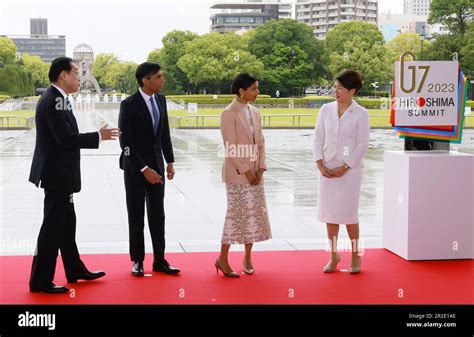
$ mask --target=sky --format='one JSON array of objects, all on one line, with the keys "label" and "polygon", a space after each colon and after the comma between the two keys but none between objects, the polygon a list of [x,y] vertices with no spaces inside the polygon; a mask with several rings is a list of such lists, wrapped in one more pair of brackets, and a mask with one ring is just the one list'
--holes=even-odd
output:
[{"label": "sky", "polygon": [[[140,63],[146,60],[149,52],[162,46],[161,39],[169,32],[175,29],[192,31],[199,34],[204,34],[210,31],[210,19],[211,12],[210,6],[217,1],[195,0],[139,0],[135,1],[127,0],[35,0],[0,0],[0,35],[30,35],[30,18],[48,18],[48,35],[66,35],[66,56],[72,56],[73,50],[76,45],[83,43],[90,45],[96,54],[101,53],[115,53],[119,59]],[[379,12],[403,13],[403,0],[379,0]]]}]

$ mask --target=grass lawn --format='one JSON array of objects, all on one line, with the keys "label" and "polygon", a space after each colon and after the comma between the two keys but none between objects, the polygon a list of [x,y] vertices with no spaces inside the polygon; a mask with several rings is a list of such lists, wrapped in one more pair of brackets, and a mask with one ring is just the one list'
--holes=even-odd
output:
[{"label": "grass lawn", "polygon": [[[269,122],[269,117],[264,117],[270,115],[277,115],[271,117],[270,124],[272,126],[278,126],[282,127],[287,126],[293,126],[293,117],[284,115],[289,114],[298,114],[311,115],[309,116],[300,116],[300,126],[310,127],[314,127],[319,109],[293,108],[264,108],[259,110],[265,120],[265,125],[268,126]],[[200,127],[202,124],[202,118],[196,118],[195,115],[190,114],[185,110],[175,110],[169,111],[169,115],[183,117],[181,121],[181,126],[196,126],[196,121]],[[223,109],[211,109],[199,109],[197,115],[214,115],[218,117],[212,117],[204,118],[204,126],[210,127],[215,126],[215,127],[219,126],[220,115]],[[369,110],[371,116],[370,120],[372,126],[389,126],[389,122],[388,111],[380,110]],[[298,119],[295,117],[295,126],[298,126]],[[278,117],[278,115],[283,115],[283,116]]]},{"label": "grass lawn", "polygon": [[[0,111],[0,117],[13,116],[17,116],[15,117],[9,118],[9,126],[12,127],[24,127],[26,126],[26,122],[25,118],[32,117],[34,117],[36,111],[32,110],[15,110],[13,111]],[[5,118],[0,118],[0,127],[7,127],[7,119]],[[2,122],[3,120],[3,124],[2,126]]]},{"label": "grass lawn", "polygon": [[[271,115],[300,114],[311,114],[311,116],[300,116],[300,126],[310,127],[314,127],[319,109],[293,108],[269,108],[267,109],[260,109],[262,116]],[[370,119],[370,123],[372,127],[390,127],[389,120],[389,110],[369,109]],[[21,127],[25,127],[25,117],[34,117],[35,110],[21,110],[17,111],[0,111],[0,116],[18,116],[21,118],[10,118],[10,126],[17,127],[19,121]],[[208,109],[199,109],[197,115],[214,115],[218,117],[204,117],[204,126],[209,127],[218,127],[220,122],[220,115],[223,109],[219,108],[210,108]],[[195,115],[189,114],[187,110],[170,110],[168,115],[173,116],[183,117],[181,121],[181,126],[196,126],[196,119]],[[271,117],[271,126],[293,126],[293,117],[287,116]],[[474,113],[465,117],[465,127],[474,127]],[[202,118],[198,118],[198,125],[202,126]],[[268,125],[269,117],[265,117],[265,125]],[[295,118],[295,126],[299,122]],[[4,120],[4,125],[6,128],[6,120]],[[0,121],[0,127],[2,126]]]}]

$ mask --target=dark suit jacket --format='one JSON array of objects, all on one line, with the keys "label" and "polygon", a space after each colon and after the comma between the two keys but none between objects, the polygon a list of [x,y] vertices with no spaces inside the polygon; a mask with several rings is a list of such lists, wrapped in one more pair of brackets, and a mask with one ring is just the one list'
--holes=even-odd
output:
[{"label": "dark suit jacket", "polygon": [[167,163],[174,163],[174,158],[169,126],[166,102],[165,96],[156,93],[154,96],[160,112],[160,121],[156,135],[154,134],[152,118],[145,102],[140,92],[138,91],[121,102],[118,127],[121,129],[122,133],[120,140],[120,144],[122,151],[120,158],[120,168],[133,174],[141,174],[141,169],[146,166],[150,167],[164,177],[164,166],[163,155]]},{"label": "dark suit jacket", "polygon": [[79,132],[76,120],[72,112],[68,111],[62,95],[56,88],[50,86],[40,99],[37,105],[35,118],[36,124],[36,144],[30,173],[29,180],[37,186],[41,183],[42,188],[54,190],[63,190],[69,192],[79,192],[81,188],[80,165],[80,148],[98,148],[99,144],[99,136],[97,132],[86,133],[82,134]]}]

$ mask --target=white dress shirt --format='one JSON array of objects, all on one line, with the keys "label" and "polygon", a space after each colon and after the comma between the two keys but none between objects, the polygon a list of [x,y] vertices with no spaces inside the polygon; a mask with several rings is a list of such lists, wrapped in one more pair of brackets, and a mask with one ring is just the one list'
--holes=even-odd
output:
[{"label": "white dress shirt", "polygon": [[156,97],[148,95],[140,88],[139,89],[139,90],[147,106],[154,126],[155,122],[155,120],[153,114],[150,98],[153,97],[154,104],[157,111],[161,114],[161,112],[157,106]]},{"label": "white dress shirt", "polygon": [[[52,86],[58,90],[60,92],[64,99],[64,103],[66,103],[66,99],[68,98],[67,95],[64,90],[60,87],[54,84],[51,84],[51,86]],[[102,139],[101,135],[99,131],[97,131],[99,138],[99,144],[102,140]],[[72,109],[72,107],[70,108]],[[72,114],[72,110],[71,111]]]}]

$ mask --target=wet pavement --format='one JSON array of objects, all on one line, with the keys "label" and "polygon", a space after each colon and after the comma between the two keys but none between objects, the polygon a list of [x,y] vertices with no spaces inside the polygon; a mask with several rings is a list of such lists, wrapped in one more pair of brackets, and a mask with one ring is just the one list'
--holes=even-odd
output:
[{"label": "wet pavement", "polygon": [[[167,252],[218,251],[226,208],[225,186],[221,181],[222,150],[219,130],[180,130],[172,129],[172,137],[175,153],[176,178],[172,181],[167,181],[165,201]],[[256,250],[327,249],[325,225],[317,221],[317,172],[312,159],[312,130],[273,130],[265,129],[268,170],[265,175],[266,197],[274,239],[254,245]],[[74,196],[77,219],[77,241],[81,253],[128,253],[128,230],[123,175],[118,165],[120,150],[118,141],[101,142],[99,150],[81,150],[82,191]],[[0,255],[28,255],[33,254],[42,218],[44,192],[27,181],[35,142],[35,130],[27,131],[0,131]],[[383,151],[402,149],[403,143],[392,130],[372,130],[369,153],[366,157],[360,204],[361,241],[363,248],[382,248],[383,176]],[[81,132],[94,131],[107,122],[111,126],[117,126],[117,111],[101,111],[97,112],[75,112]],[[474,154],[474,130],[464,130],[463,145],[452,145],[451,149]],[[351,249],[345,229],[341,228],[340,249]],[[151,252],[150,236],[146,225],[146,251]],[[243,251],[243,246],[235,245],[232,250]]]}]

